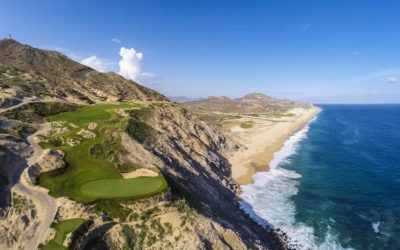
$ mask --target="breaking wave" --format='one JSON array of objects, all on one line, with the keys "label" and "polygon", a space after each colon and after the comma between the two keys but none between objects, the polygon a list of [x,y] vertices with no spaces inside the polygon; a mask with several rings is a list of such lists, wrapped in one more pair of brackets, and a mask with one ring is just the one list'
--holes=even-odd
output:
[{"label": "breaking wave", "polygon": [[307,133],[309,129],[309,124],[316,119],[308,123],[305,127],[290,137],[279,151],[274,154],[274,159],[269,163],[269,172],[258,172],[253,177],[253,183],[248,185],[242,185],[241,204],[243,210],[251,216],[254,220],[263,225],[269,227],[278,228],[285,232],[288,237],[288,243],[290,247],[301,249],[343,249],[339,244],[333,235],[328,232],[323,243],[317,243],[317,239],[314,233],[314,229],[304,223],[296,221],[295,217],[296,211],[296,207],[291,198],[298,193],[298,186],[302,176],[296,172],[281,167],[282,163],[289,163],[288,157],[293,154],[298,150],[300,141],[307,137]]}]

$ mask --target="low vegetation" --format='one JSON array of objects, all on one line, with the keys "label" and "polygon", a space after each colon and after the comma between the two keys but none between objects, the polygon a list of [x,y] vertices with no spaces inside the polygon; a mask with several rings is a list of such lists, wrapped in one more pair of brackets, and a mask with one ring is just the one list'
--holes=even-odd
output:
[{"label": "low vegetation", "polygon": [[[115,131],[122,130],[129,119],[119,116],[114,111],[117,109],[138,109],[142,107],[136,104],[124,103],[126,104],[102,104],[83,107],[74,111],[62,113],[53,116],[49,116],[48,120],[52,122],[59,121],[64,121],[68,124],[73,124],[70,130],[60,136],[56,135],[49,138],[40,145],[45,148],[53,148],[65,151],[65,160],[68,166],[66,169],[47,172],[42,174],[39,179],[39,184],[49,189],[51,195],[56,197],[67,196],[75,200],[85,203],[97,200],[110,199],[135,199],[149,196],[163,191],[167,186],[166,182],[162,175],[155,177],[124,179],[118,171],[118,167],[113,162],[119,152],[118,139],[113,139],[109,137],[110,132]],[[85,138],[76,134],[83,129],[87,129],[89,124],[95,122],[97,124],[96,128],[90,131],[96,135],[94,138]],[[77,141],[76,145],[72,146],[61,143],[67,140]],[[120,168],[129,169],[137,166],[124,165]]]},{"label": "low vegetation", "polygon": [[153,138],[153,129],[145,122],[151,117],[152,113],[152,109],[150,108],[144,108],[140,109],[132,110],[129,113],[130,117],[126,129],[127,133],[134,139],[141,143],[145,143],[146,144],[150,143]]},{"label": "low vegetation", "polygon": [[17,108],[7,111],[2,114],[6,117],[11,119],[18,120],[26,122],[43,122],[43,117],[57,114],[62,112],[66,112],[76,110],[79,106],[75,104],[72,104],[60,102],[31,102],[33,103],[28,103]]},{"label": "low vegetation", "polygon": [[254,124],[252,121],[246,121],[242,123],[241,122],[240,127],[245,129],[252,128]]},{"label": "low vegetation", "polygon": [[52,225],[52,228],[54,228],[56,232],[54,238],[45,245],[40,246],[40,250],[64,250],[69,249],[63,245],[66,238],[69,233],[72,233],[85,223],[85,221],[86,220],[77,218],[78,219],[71,219],[62,221],[58,223]]},{"label": "low vegetation", "polygon": [[17,214],[21,214],[27,212],[28,210],[33,208],[33,204],[28,201],[24,196],[19,195],[15,193],[13,193],[12,205],[14,209]]},{"label": "low vegetation", "polygon": [[96,203],[92,208],[93,212],[94,212],[100,215],[104,215],[109,216],[109,217],[114,219],[118,219],[121,221],[125,221],[129,215],[130,215],[131,211],[123,206],[118,202],[113,200],[104,200]]},{"label": "low vegetation", "polygon": [[123,225],[122,230],[122,232],[125,238],[125,243],[123,247],[123,250],[134,249],[136,240],[136,236],[135,231],[132,227],[125,225]]},{"label": "low vegetation", "polygon": [[289,117],[292,117],[296,115],[292,113],[276,112],[271,112],[269,113],[264,113],[260,114],[264,117],[270,118],[274,118]]},{"label": "low vegetation", "polygon": [[217,127],[221,127],[223,125],[224,121],[229,120],[241,118],[241,116],[237,115],[226,114],[222,113],[200,113],[198,114],[200,118],[200,119],[212,125]]},{"label": "low vegetation", "polygon": [[172,223],[162,223],[160,219],[161,218],[157,218],[157,214],[161,211],[158,207],[154,207],[145,211],[144,211],[140,217],[140,223],[134,224],[133,226],[127,225],[122,225],[122,233],[125,238],[125,244],[123,245],[123,249],[141,249],[145,246],[150,247],[154,245],[158,241],[166,241],[165,237],[173,234]]}]

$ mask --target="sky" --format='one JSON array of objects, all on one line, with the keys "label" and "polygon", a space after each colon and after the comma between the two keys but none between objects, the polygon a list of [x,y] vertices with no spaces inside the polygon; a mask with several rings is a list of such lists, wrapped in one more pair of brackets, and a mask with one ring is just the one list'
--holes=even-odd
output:
[{"label": "sky", "polygon": [[309,0],[305,1],[291,0],[262,1],[250,0],[178,1],[174,0],[118,1],[101,1],[43,0],[39,1],[1,0],[0,9],[0,38],[11,36],[18,41],[39,48],[60,51],[73,59],[103,72],[113,71],[169,96],[203,97],[218,96],[238,97],[251,92],[260,92],[274,97],[321,103],[400,103],[400,1],[341,0]]}]

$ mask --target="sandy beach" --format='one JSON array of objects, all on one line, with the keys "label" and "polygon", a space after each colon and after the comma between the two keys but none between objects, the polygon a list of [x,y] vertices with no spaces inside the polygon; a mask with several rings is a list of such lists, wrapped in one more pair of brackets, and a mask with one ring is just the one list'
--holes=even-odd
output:
[{"label": "sandy beach", "polygon": [[[292,109],[288,113],[294,115],[289,117],[285,116],[278,118],[252,117],[242,117],[241,119],[226,123],[222,129],[225,134],[245,146],[246,148],[227,157],[232,166],[232,176],[238,185],[248,184],[252,182],[252,177],[256,172],[268,170],[268,163],[273,159],[273,154],[281,148],[286,140],[297,131],[303,127],[309,121],[315,117],[320,109],[314,107],[309,109],[299,108]],[[249,128],[244,128],[239,125],[245,121],[253,125]]]}]

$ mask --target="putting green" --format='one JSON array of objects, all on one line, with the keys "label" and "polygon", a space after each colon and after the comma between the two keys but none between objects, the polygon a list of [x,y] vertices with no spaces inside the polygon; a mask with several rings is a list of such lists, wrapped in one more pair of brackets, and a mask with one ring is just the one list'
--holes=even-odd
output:
[{"label": "putting green", "polygon": [[[48,148],[59,149],[65,152],[65,161],[68,167],[64,169],[50,171],[41,174],[39,178],[39,185],[46,187],[50,190],[49,194],[55,197],[67,196],[77,201],[84,203],[102,199],[130,199],[141,198],[151,196],[161,192],[168,186],[162,174],[156,177],[140,177],[132,179],[124,179],[112,162],[105,159],[97,158],[90,154],[90,149],[93,145],[103,143],[111,135],[106,131],[111,131],[124,130],[128,118],[118,116],[115,112],[116,109],[124,109],[141,108],[142,106],[132,103],[124,103],[122,104],[101,104],[86,106],[74,111],[62,113],[47,117],[48,121],[64,121],[68,123],[72,123],[77,127],[72,129],[67,133],[60,135],[64,137],[81,140],[81,143],[75,146],[54,146],[47,143],[41,143],[41,147]],[[92,132],[96,133],[96,138],[84,138],[76,134],[83,128],[87,129],[88,124],[92,122],[99,124]]]},{"label": "putting green", "polygon": [[166,188],[167,184],[164,178],[156,177],[138,177],[130,179],[107,179],[99,180],[88,182],[81,186],[80,191],[85,195],[95,198],[103,199],[140,197],[149,196],[158,193]]}]

